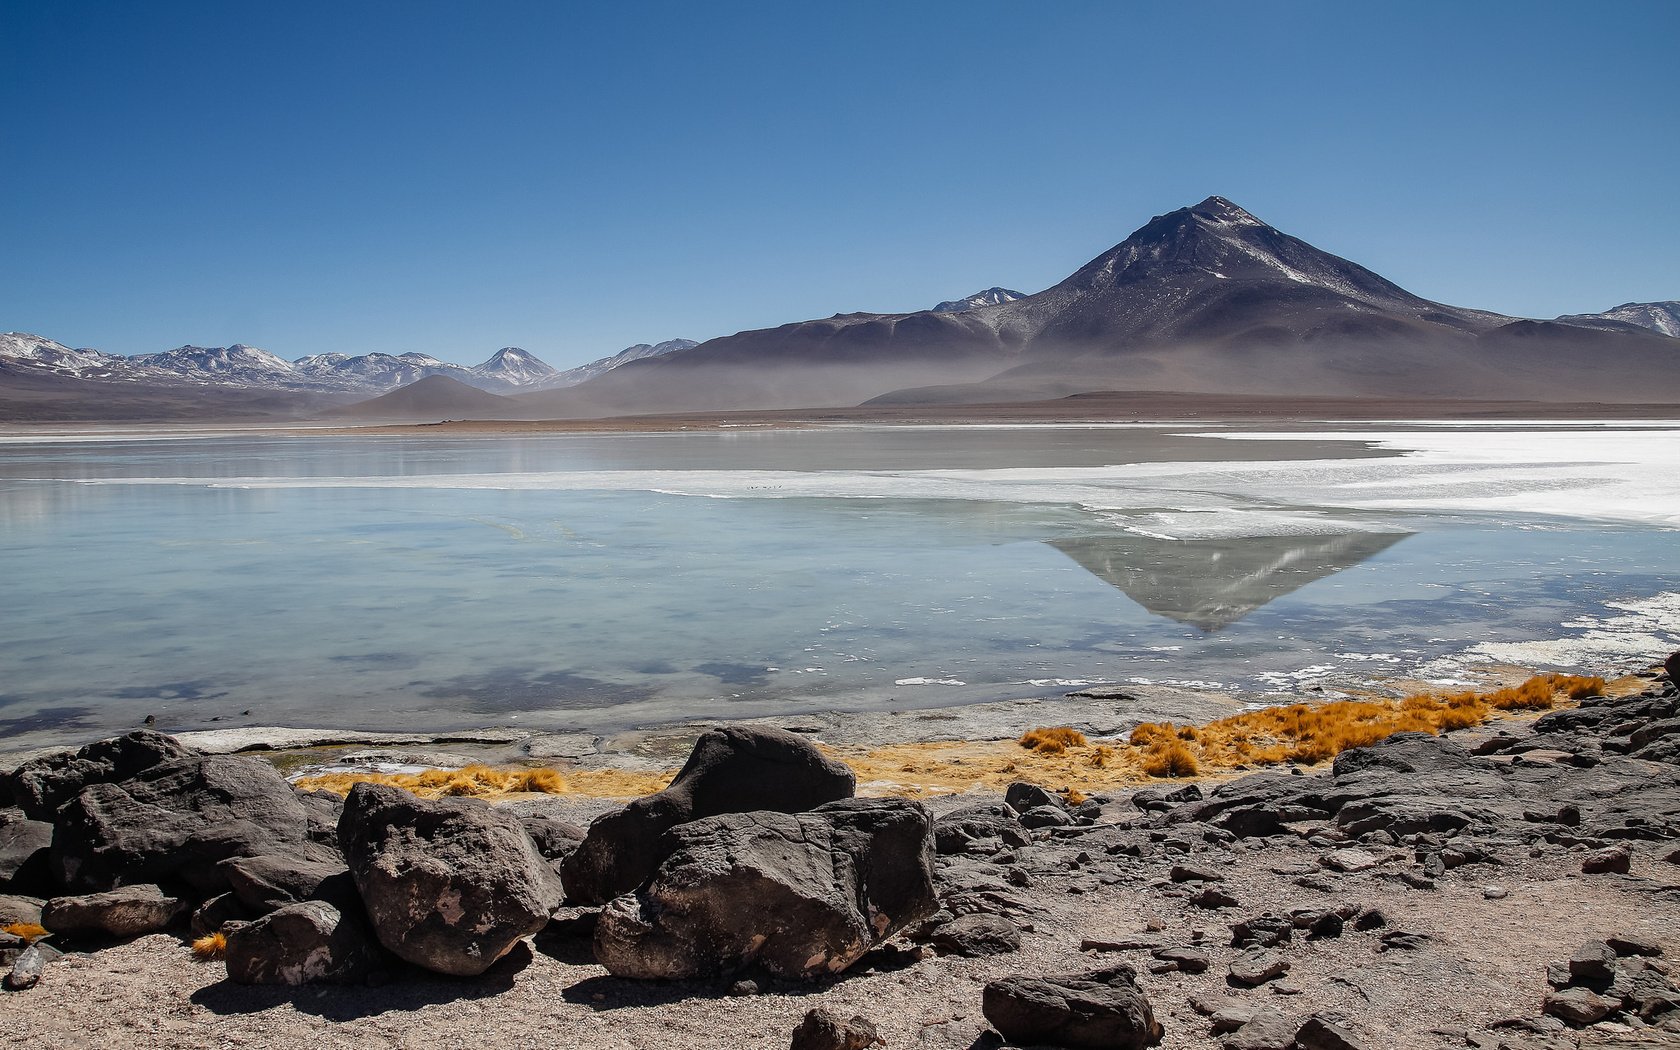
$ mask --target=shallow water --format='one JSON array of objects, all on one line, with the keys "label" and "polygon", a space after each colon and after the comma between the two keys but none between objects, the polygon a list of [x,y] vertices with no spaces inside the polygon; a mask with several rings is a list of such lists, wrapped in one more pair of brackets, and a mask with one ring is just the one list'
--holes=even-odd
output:
[{"label": "shallow water", "polygon": [[717,718],[834,707],[910,707],[1058,693],[1084,682],[1195,682],[1250,692],[1414,674],[1451,681],[1490,661],[1559,666],[1643,665],[1680,641],[1680,435],[1670,425],[1419,427],[1389,424],[1259,433],[1203,426],[845,428],[479,438],[240,435],[62,441],[0,440],[0,735],[35,742],[126,728],[153,714],[163,729],[274,723],[422,730],[491,724],[601,728],[671,718]]}]

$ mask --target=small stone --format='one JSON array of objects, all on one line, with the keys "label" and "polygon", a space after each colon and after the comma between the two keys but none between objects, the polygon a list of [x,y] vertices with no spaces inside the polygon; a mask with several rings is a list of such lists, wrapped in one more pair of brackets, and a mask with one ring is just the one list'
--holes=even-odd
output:
[{"label": "small stone", "polygon": [[1640,956],[1657,957],[1664,953],[1660,945],[1648,939],[1624,934],[1614,934],[1605,938],[1605,942],[1619,957]]},{"label": "small stone", "polygon": [[1210,886],[1204,888],[1190,897],[1188,902],[1198,907],[1210,909],[1217,909],[1237,906],[1239,902],[1235,897],[1215,887]]},{"label": "small stone", "polygon": [[790,1050],[861,1050],[882,1043],[875,1026],[864,1017],[856,1016],[846,1020],[824,1006],[809,1010],[792,1035]]},{"label": "small stone", "polygon": [[1255,1018],[1256,1008],[1238,1003],[1234,1003],[1217,1008],[1210,1012],[1209,1017],[1212,1034],[1223,1034],[1236,1031]]},{"label": "small stone", "polygon": [[1509,896],[1509,891],[1504,887],[1493,885],[1483,887],[1482,892],[1484,899],[1495,900],[1503,899]]},{"label": "small stone", "polygon": [[1151,954],[1154,958],[1170,965],[1170,970],[1175,970],[1189,974],[1198,974],[1206,971],[1211,964],[1211,956],[1206,952],[1199,949],[1187,947],[1171,947],[1154,950]]},{"label": "small stone", "polygon": [[1019,931],[1007,920],[996,916],[976,913],[960,917],[935,929],[929,938],[930,943],[945,954],[967,957],[977,957],[1003,954],[1019,950],[1021,942]]},{"label": "small stone", "polygon": [[1281,1012],[1267,1006],[1256,1011],[1251,1019],[1221,1041],[1221,1046],[1227,1050],[1289,1050],[1294,1044],[1298,1024]]},{"label": "small stone", "polygon": [[1389,924],[1385,913],[1379,908],[1368,908],[1358,913],[1354,921],[1355,930],[1363,931],[1385,927]]},{"label": "small stone", "polygon": [[1399,930],[1395,930],[1384,933],[1381,937],[1382,946],[1381,950],[1416,950],[1424,948],[1431,939],[1429,935],[1422,933]]},{"label": "small stone", "polygon": [[1315,1013],[1302,1025],[1295,1037],[1295,1050],[1369,1050],[1373,1045],[1360,1039],[1347,1029]]},{"label": "small stone", "polygon": [[1543,1008],[1545,1013],[1575,1025],[1589,1025],[1606,1017],[1618,1006],[1616,1002],[1601,996],[1586,987],[1570,987],[1554,991],[1546,996]]},{"label": "small stone", "polygon": [[748,997],[760,994],[760,986],[756,981],[745,979],[733,982],[728,991],[729,995],[735,997]]},{"label": "small stone", "polygon": [[47,966],[62,955],[49,945],[35,943],[24,949],[13,964],[3,983],[6,989],[17,991],[33,988],[40,980]]},{"label": "small stone", "polygon": [[1237,947],[1254,946],[1269,947],[1289,941],[1292,937],[1294,926],[1289,918],[1270,912],[1266,912],[1231,925],[1232,935],[1232,945]]},{"label": "small stone", "polygon": [[1607,982],[1614,979],[1617,954],[1610,945],[1602,941],[1590,941],[1581,945],[1572,955],[1568,965],[1572,983],[1592,983]]},{"label": "small stone", "polygon": [[1241,984],[1257,986],[1281,976],[1290,969],[1290,962],[1278,953],[1261,949],[1251,949],[1234,958],[1228,966],[1230,977]]},{"label": "small stone", "polygon": [[1171,867],[1169,874],[1171,881],[1178,883],[1193,881],[1209,882],[1222,880],[1225,876],[1221,872],[1202,866],[1182,864],[1176,864]]},{"label": "small stone", "polygon": [[1588,853],[1583,859],[1581,869],[1584,874],[1628,874],[1631,866],[1631,851],[1627,845],[1620,844]]},{"label": "small stone", "polygon": [[1321,864],[1332,870],[1348,874],[1366,871],[1376,867],[1379,862],[1377,858],[1367,851],[1355,848],[1345,848],[1332,851],[1321,858]]}]

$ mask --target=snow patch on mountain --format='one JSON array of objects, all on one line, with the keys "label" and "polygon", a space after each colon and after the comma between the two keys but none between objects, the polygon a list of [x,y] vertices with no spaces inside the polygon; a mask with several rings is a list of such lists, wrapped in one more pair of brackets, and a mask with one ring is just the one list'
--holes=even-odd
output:
[{"label": "snow patch on mountain", "polygon": [[965,311],[985,306],[999,305],[1025,298],[1026,294],[1000,287],[991,287],[959,300],[943,301],[932,308],[932,312],[944,313]]},{"label": "snow patch on mountain", "polygon": [[1584,327],[1620,329],[1628,325],[1649,330],[1669,337],[1680,338],[1680,301],[1662,301],[1647,303],[1626,303],[1601,313],[1564,315],[1555,318],[1558,322]]}]

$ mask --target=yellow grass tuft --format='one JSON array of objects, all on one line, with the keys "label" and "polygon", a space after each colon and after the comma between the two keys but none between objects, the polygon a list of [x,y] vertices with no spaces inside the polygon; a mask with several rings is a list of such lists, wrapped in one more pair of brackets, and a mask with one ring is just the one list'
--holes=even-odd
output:
[{"label": "yellow grass tuft", "polygon": [[48,935],[49,931],[44,927],[38,924],[21,922],[7,925],[3,928],[3,932],[19,937],[27,943],[32,943],[37,939]]},{"label": "yellow grass tuft", "polygon": [[1141,769],[1152,777],[1183,777],[1194,776],[1200,771],[1197,760],[1180,737],[1170,734],[1166,734],[1152,738],[1145,747],[1141,762]]},{"label": "yellow grass tuft", "polygon": [[439,769],[410,773],[391,774],[374,772],[333,773],[301,778],[295,785],[303,790],[324,790],[346,795],[356,783],[372,783],[404,788],[423,798],[456,797],[490,797],[519,793],[566,793],[569,789],[566,779],[556,770],[546,768],[526,769],[499,769],[481,764],[473,764],[457,769]]},{"label": "yellow grass tuft", "polygon": [[197,958],[206,961],[224,959],[226,954],[227,942],[226,936],[220,932],[215,932],[196,939],[191,944],[192,953]]},{"label": "yellow grass tuft", "polygon": [[1082,748],[1088,746],[1088,741],[1082,733],[1069,727],[1039,727],[1027,731],[1019,740],[1020,746],[1044,754],[1060,754],[1070,748]]},{"label": "yellow grass tuft", "polygon": [[[1519,685],[1486,692],[1424,693],[1398,699],[1342,700],[1319,705],[1295,704],[1245,712],[1187,732],[1168,723],[1139,725],[1130,736],[1131,744],[1143,749],[1142,767],[1153,776],[1195,775],[1198,765],[1222,768],[1293,761],[1311,764],[1327,760],[1347,749],[1368,746],[1400,732],[1419,731],[1433,734],[1480,725],[1503,711],[1537,711],[1554,707],[1560,696],[1573,699],[1601,693],[1606,685],[1603,678],[1546,674],[1532,677]],[[1183,743],[1195,743],[1196,751],[1192,754]]]}]

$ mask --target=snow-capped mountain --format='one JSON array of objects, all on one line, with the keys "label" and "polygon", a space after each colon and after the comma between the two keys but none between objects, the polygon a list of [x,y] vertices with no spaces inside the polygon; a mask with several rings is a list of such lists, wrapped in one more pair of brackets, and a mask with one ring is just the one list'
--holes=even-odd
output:
[{"label": "snow-capped mountain", "polygon": [[1026,294],[1000,287],[993,287],[973,294],[963,299],[941,302],[932,308],[932,312],[948,313],[965,311],[985,306],[999,305],[1025,298]]},{"label": "snow-capped mountain", "polygon": [[1567,315],[1559,316],[1556,320],[1570,325],[1618,330],[1630,325],[1680,339],[1680,301],[1663,301],[1650,303],[1628,303],[1600,313]]},{"label": "snow-capped mountain", "polygon": [[0,361],[62,375],[78,377],[107,368],[111,357],[96,350],[71,348],[46,338],[24,333],[0,333]]},{"label": "snow-capped mountain", "polygon": [[228,347],[185,346],[165,352],[135,356],[126,359],[126,366],[154,376],[158,373],[177,376],[189,383],[285,389],[296,385],[298,374],[293,364],[267,351],[241,344]]},{"label": "snow-capped mountain", "polygon": [[125,357],[90,349],[74,349],[43,337],[22,333],[0,334],[0,365],[22,372],[131,384],[378,395],[438,374],[494,394],[574,385],[632,360],[662,355],[698,345],[690,340],[672,340],[654,345],[640,344],[563,373],[519,347],[503,347],[483,363],[468,368],[421,353],[348,355],[338,352],[311,355],[288,361],[268,351],[241,344],[225,347],[184,346],[164,352]]},{"label": "snow-capped mountain", "polygon": [[692,340],[678,338],[654,344],[635,344],[610,357],[604,358],[555,374],[553,381],[543,385],[547,388],[554,388],[572,386],[597,377],[622,365],[633,361],[656,357],[691,348],[700,344]]},{"label": "snow-capped mountain", "polygon": [[488,361],[469,370],[482,379],[494,381],[516,388],[539,388],[550,384],[561,372],[519,347],[504,347],[496,352]]}]

